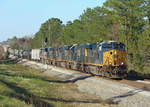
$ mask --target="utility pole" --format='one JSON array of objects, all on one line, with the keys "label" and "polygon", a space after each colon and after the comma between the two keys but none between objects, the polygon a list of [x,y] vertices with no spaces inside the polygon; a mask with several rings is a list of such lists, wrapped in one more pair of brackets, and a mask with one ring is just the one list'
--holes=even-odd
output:
[{"label": "utility pole", "polygon": [[127,57],[128,55],[128,29],[127,31],[128,23],[128,17],[126,15],[125,22],[125,30],[126,42],[126,47]]}]

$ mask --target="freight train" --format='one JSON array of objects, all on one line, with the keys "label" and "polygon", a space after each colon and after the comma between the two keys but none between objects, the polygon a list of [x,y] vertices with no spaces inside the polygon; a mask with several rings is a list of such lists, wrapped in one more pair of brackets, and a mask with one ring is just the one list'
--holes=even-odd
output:
[{"label": "freight train", "polygon": [[89,73],[93,75],[96,75],[111,78],[123,78],[126,76],[127,72],[127,65],[126,56],[125,45],[122,43],[114,41],[110,41],[106,42],[102,42],[90,44],[74,45],[61,46],[57,47],[52,47],[37,49],[32,49],[31,52],[31,59],[37,61],[51,65],[53,65],[66,68],[69,69],[77,70],[82,72]]},{"label": "freight train", "polygon": [[29,59],[43,63],[56,66],[63,67],[69,69],[77,70],[82,72],[89,73],[93,75],[101,76],[111,78],[122,78],[126,77],[127,71],[127,64],[126,55],[125,46],[123,43],[114,41],[110,41],[106,42],[101,42],[89,44],[85,44],[77,45],[78,44],[55,47],[51,47],[43,48],[38,49],[26,50],[19,52],[19,56],[20,56],[23,58]]}]

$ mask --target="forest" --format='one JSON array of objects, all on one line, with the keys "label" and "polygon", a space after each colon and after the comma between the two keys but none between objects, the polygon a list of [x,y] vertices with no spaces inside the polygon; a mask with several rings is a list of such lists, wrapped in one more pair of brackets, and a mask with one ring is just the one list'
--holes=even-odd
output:
[{"label": "forest", "polygon": [[69,45],[73,44],[94,43],[102,41],[114,40],[117,41],[122,42],[126,45],[126,49],[128,64],[128,70],[131,71],[133,70],[143,75],[149,73],[150,65],[150,0],[106,0],[102,7],[88,8],[81,14],[79,18],[74,20],[75,21],[69,21],[65,24],[60,20],[62,19],[55,18],[51,18],[42,24],[38,32],[35,34],[30,46],[31,49],[36,48],[40,48],[44,46],[44,39],[48,37],[48,42],[47,47],[54,46]]}]

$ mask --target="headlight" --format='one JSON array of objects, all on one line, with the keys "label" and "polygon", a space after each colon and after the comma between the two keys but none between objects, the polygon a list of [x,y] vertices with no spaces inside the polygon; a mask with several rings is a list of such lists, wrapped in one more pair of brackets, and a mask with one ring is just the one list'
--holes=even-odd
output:
[{"label": "headlight", "polygon": [[125,64],[123,63],[122,61],[121,65]]},{"label": "headlight", "polygon": [[108,63],[111,65],[112,65],[112,63]]}]

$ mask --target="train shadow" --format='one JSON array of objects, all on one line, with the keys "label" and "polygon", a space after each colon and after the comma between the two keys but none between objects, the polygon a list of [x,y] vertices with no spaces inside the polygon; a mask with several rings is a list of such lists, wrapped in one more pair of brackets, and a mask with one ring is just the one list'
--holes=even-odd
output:
[{"label": "train shadow", "polygon": [[58,99],[54,98],[43,98],[51,101],[55,101],[67,103],[97,103],[95,104],[100,103],[101,103],[103,102],[98,99],[96,99],[90,100],[92,99],[80,100],[67,100],[56,98]]},{"label": "train shadow", "polygon": [[138,94],[136,93],[142,92],[142,90],[134,89],[136,90],[132,90],[126,93],[116,96],[110,98],[105,100],[108,104],[116,104],[116,105],[120,103],[121,101],[121,99],[131,96]]},{"label": "train shadow", "polygon": [[82,76],[71,80],[71,82],[75,83],[76,82],[80,80],[84,80],[88,78],[93,77],[92,75],[88,76]]}]

